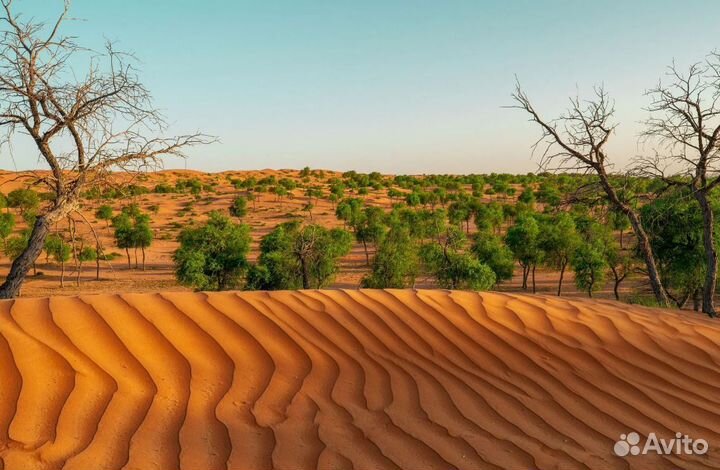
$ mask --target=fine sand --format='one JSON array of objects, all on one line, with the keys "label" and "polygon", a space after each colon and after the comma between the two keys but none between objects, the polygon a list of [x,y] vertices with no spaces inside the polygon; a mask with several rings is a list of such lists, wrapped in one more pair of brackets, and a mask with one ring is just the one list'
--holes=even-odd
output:
[{"label": "fine sand", "polygon": [[[407,290],[403,291],[326,291],[200,294],[183,292],[24,299],[0,303],[0,469],[162,469],[435,469],[720,468],[720,326],[696,314],[654,310],[609,302],[502,294]],[[709,441],[710,451],[705,456],[614,456],[612,447],[621,434],[633,431],[671,439],[677,431]]]}]

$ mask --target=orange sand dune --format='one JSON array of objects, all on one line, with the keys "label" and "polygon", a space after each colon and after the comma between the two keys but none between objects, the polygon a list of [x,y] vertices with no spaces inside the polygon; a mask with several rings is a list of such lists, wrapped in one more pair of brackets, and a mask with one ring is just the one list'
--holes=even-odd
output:
[{"label": "orange sand dune", "polygon": [[[718,323],[687,313],[652,310],[613,303],[491,293],[428,291],[310,291],[267,293],[171,293],[25,299],[0,303],[0,468],[5,470],[60,469],[339,469],[434,469],[719,468],[720,460],[720,329]],[[707,440],[711,449],[703,456],[614,456],[613,447],[620,434],[632,431],[672,438],[676,431]]]}]

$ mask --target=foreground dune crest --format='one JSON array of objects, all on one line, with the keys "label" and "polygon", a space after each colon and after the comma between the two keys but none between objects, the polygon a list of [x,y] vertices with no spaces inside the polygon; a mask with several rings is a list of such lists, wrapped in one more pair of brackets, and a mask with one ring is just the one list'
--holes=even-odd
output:
[{"label": "foreground dune crest", "polygon": [[[674,468],[719,468],[720,435],[720,331],[715,322],[685,313],[652,310],[613,303],[490,293],[364,290],[230,293],[174,293],[25,299],[0,303],[0,469],[281,469],[316,468],[333,469]],[[615,456],[612,448],[621,435],[632,431],[670,437],[679,432],[707,440],[711,449],[704,455],[663,455]]]}]

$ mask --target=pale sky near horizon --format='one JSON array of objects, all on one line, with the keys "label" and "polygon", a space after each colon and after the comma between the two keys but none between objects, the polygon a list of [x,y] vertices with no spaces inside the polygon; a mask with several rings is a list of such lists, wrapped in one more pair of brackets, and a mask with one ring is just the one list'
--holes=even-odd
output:
[{"label": "pale sky near horizon", "polygon": [[[71,15],[84,21],[71,23],[66,31],[79,37],[79,43],[97,48],[106,38],[117,41],[120,48],[134,52],[141,61],[142,77],[170,122],[172,133],[201,131],[220,137],[219,144],[192,151],[186,167],[205,171],[305,167],[397,173],[453,173],[526,172],[538,169],[529,148],[539,134],[520,111],[507,109],[516,74],[538,109],[551,118],[564,109],[569,95],[590,93],[594,84],[603,83],[616,101],[618,129],[611,146],[612,158],[621,165],[638,152],[637,137],[647,101],[643,90],[656,84],[672,59],[685,66],[720,47],[717,23],[720,18],[720,1],[515,1],[286,0],[266,1],[208,0],[127,0],[119,1],[73,0]],[[0,155],[0,167],[7,169],[37,168],[37,151],[19,141],[14,148],[16,168],[5,150]],[[15,0],[15,8],[37,18],[50,18],[61,8],[61,0]],[[184,164],[174,159],[166,166],[180,169]]]}]

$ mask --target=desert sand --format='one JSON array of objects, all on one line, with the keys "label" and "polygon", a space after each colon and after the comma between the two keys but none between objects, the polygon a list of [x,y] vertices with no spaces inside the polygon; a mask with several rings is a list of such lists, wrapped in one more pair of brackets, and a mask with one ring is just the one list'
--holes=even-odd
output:
[{"label": "desert sand", "polygon": [[[388,469],[719,468],[720,435],[720,330],[717,323],[692,314],[623,305],[619,303],[510,294],[433,291],[334,291],[133,294],[25,299],[0,302],[0,463],[4,470],[65,469]],[[613,456],[612,447],[621,434],[632,431],[670,436],[679,431],[711,443],[707,456]]]}]

